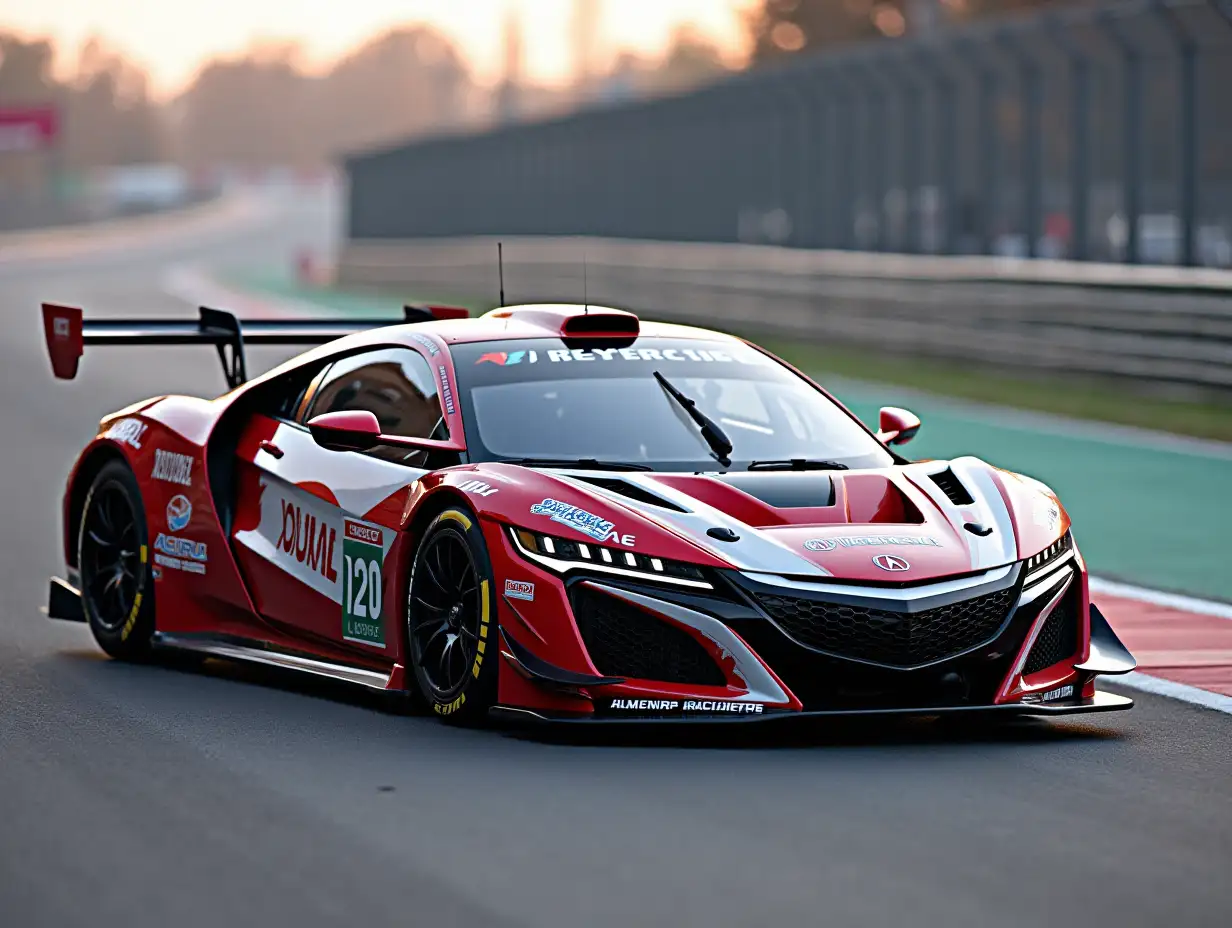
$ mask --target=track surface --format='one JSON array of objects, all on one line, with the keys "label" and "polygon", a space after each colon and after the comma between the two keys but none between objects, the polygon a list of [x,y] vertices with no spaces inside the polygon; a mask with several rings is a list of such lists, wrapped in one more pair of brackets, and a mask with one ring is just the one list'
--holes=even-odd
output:
[{"label": "track surface", "polygon": [[127,926],[408,924],[455,925],[972,925],[1226,925],[1232,923],[1232,717],[1144,695],[1133,712],[1059,723],[1025,723],[982,735],[956,733],[931,724],[816,727],[772,739],[748,733],[613,735],[563,742],[443,728],[433,720],[387,714],[373,697],[276,673],[210,663],[200,672],[120,665],[101,658],[84,627],[50,624],[38,614],[48,574],[60,568],[57,516],[61,484],[72,456],[103,413],[156,391],[217,392],[221,374],[204,351],[93,352],[75,384],[52,383],[40,339],[36,303],[50,297],[133,314],[168,310],[159,282],[168,261],[283,261],[318,214],[286,209],[224,244],[212,237],[162,243],[139,256],[0,270],[6,334],[0,345],[0,472],[5,477],[5,556],[0,559],[0,923],[7,928],[51,925]]}]

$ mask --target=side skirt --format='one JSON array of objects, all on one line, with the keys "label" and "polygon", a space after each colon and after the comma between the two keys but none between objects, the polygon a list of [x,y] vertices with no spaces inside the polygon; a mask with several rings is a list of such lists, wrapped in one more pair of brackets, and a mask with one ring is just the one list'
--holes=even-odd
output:
[{"label": "side skirt", "polygon": [[383,691],[389,690],[390,675],[358,667],[326,661],[259,643],[209,635],[178,635],[155,633],[153,643],[160,648],[201,653],[215,657],[260,664],[298,671]]}]

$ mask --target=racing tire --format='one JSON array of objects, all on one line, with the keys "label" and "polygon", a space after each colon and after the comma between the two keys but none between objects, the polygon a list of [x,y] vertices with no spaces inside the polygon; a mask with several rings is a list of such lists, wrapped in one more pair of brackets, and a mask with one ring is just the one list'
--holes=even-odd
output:
[{"label": "racing tire", "polygon": [[453,724],[476,724],[484,720],[496,700],[498,669],[498,630],[493,575],[487,548],[474,514],[461,507],[451,507],[438,514],[427,527],[414,559],[408,591],[406,618],[409,662],[419,690],[433,715]]},{"label": "racing tire", "polygon": [[144,660],[150,655],[152,637],[155,630],[155,612],[149,556],[148,529],[139,487],[130,468],[122,461],[111,461],[99,471],[85,499],[77,540],[77,549],[83,611],[91,631],[102,650],[111,657],[124,660]]}]

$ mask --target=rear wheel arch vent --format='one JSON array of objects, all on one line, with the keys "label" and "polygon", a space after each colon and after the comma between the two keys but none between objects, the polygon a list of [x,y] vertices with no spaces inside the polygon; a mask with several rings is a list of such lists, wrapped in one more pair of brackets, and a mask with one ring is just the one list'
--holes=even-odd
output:
[{"label": "rear wheel arch vent", "polygon": [[974,499],[966,488],[950,468],[937,473],[929,475],[950,501],[957,506],[974,504]]}]

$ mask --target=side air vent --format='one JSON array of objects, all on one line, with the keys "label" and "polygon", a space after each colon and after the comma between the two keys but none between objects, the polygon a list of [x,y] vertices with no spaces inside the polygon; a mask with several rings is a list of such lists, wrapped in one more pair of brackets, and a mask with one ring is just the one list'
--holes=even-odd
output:
[{"label": "side air vent", "polygon": [[577,479],[638,502],[677,512],[685,513],[689,511],[634,484],[617,478],[593,477],[574,477]]},{"label": "side air vent", "polygon": [[948,469],[929,476],[933,480],[952,503],[956,505],[969,505],[974,503],[974,499],[952,471]]}]

